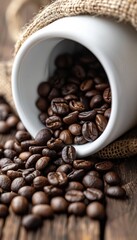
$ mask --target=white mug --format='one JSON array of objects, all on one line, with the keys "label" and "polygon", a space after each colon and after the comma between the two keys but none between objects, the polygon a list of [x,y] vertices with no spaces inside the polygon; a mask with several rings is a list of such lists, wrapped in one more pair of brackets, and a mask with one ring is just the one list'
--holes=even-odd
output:
[{"label": "white mug", "polygon": [[137,111],[136,107],[137,97],[137,32],[132,27],[125,23],[117,22],[113,20],[100,17],[86,16],[74,16],[60,19],[52,23],[31,35],[24,43],[19,50],[14,60],[12,75],[12,87],[13,97],[17,111],[21,120],[26,128],[34,138],[38,131],[44,127],[38,118],[39,111],[35,105],[36,99],[38,98],[37,89],[39,83],[46,80],[54,71],[54,61],[57,55],[64,52],[72,53],[78,50],[78,43],[90,50],[98,59],[106,72],[109,82],[111,88],[112,98],[111,115],[107,125],[104,131],[94,142],[90,142],[82,145],[75,145],[76,150],[78,157],[85,157],[95,153],[103,148],[119,137],[128,130],[137,124]]}]

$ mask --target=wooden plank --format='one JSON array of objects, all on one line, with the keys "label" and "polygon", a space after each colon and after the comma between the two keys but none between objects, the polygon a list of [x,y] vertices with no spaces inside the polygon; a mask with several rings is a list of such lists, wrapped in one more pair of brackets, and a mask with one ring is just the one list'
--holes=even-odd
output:
[{"label": "wooden plank", "polygon": [[11,214],[6,218],[4,227],[2,236],[2,240],[18,240],[18,237],[20,228],[21,218],[17,216],[13,215],[15,214]]},{"label": "wooden plank", "polygon": [[135,158],[134,159],[130,159],[123,161],[121,159],[121,163],[117,165],[117,169],[119,172],[120,177],[121,175],[123,187],[126,189],[127,195],[127,199],[125,200],[115,200],[108,198],[107,199],[107,214],[108,216],[106,224],[105,233],[105,240],[130,240],[128,239],[136,240],[137,236],[137,162]]},{"label": "wooden plank", "polygon": [[4,225],[4,220],[2,219],[0,219],[0,240],[2,238],[2,234]]}]

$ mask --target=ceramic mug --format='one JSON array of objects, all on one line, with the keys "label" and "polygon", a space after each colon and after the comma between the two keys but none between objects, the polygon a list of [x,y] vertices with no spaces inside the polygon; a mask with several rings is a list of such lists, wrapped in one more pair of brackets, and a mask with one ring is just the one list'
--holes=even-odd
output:
[{"label": "ceramic mug", "polygon": [[38,98],[37,89],[39,83],[46,80],[53,72],[55,68],[54,63],[55,58],[61,53],[72,53],[80,50],[79,44],[80,44],[90,50],[98,59],[106,72],[112,92],[112,98],[111,115],[106,128],[102,134],[95,141],[80,145],[75,145],[78,157],[84,157],[95,153],[109,144],[135,125],[137,121],[136,101],[137,97],[137,33],[132,27],[127,24],[118,22],[100,17],[87,16],[75,16],[62,18],[52,23],[31,35],[23,44],[17,54],[13,65],[12,76],[12,87],[13,97],[17,111],[21,120],[26,128],[34,138],[40,129],[44,128],[44,127],[38,118],[39,111],[35,105],[36,99]]}]

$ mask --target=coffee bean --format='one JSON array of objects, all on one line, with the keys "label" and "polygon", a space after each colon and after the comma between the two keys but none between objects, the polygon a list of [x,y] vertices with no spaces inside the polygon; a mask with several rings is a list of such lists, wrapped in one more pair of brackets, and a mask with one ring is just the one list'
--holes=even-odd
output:
[{"label": "coffee bean", "polygon": [[74,144],[81,145],[81,144],[85,144],[87,142],[84,138],[83,136],[75,136],[74,140]]},{"label": "coffee bean", "polygon": [[53,210],[50,205],[46,204],[38,204],[40,205],[36,205],[32,207],[32,213],[37,215],[43,218],[49,218],[53,216]]},{"label": "coffee bean", "polygon": [[106,118],[104,118],[106,117],[100,114],[97,114],[95,120],[96,125],[100,132],[103,132],[104,131],[106,127],[108,122]]},{"label": "coffee bean", "polygon": [[30,200],[35,191],[35,188],[31,186],[24,186],[20,188],[18,192],[19,195],[23,196],[29,200]]},{"label": "coffee bean", "polygon": [[91,89],[93,90],[90,90],[85,93],[85,97],[92,98],[92,97],[100,94],[101,93],[97,90],[95,89]]},{"label": "coffee bean", "polygon": [[70,125],[76,122],[78,117],[78,113],[80,112],[77,111],[75,111],[68,114],[68,115],[63,118],[63,122],[66,124]]},{"label": "coffee bean", "polygon": [[57,155],[55,150],[52,149],[52,150],[46,147],[42,150],[42,155],[45,156],[46,156],[53,159],[56,158]]},{"label": "coffee bean", "polygon": [[6,205],[2,204],[0,204],[0,218],[6,218],[8,216],[9,212],[8,207]]},{"label": "coffee bean", "polygon": [[36,103],[37,108],[41,111],[46,111],[44,110],[48,108],[48,104],[47,100],[44,99],[46,98],[41,97],[39,97],[36,102],[35,105]]},{"label": "coffee bean", "polygon": [[83,179],[81,178],[85,175],[85,171],[82,169],[78,170],[74,170],[67,175],[68,179],[71,181],[79,181],[81,179]]},{"label": "coffee bean", "polygon": [[99,162],[95,164],[95,169],[100,172],[105,172],[110,171],[113,167],[113,163],[110,161],[102,161],[104,162]]},{"label": "coffee bean", "polygon": [[68,208],[68,212],[69,214],[73,214],[76,215],[81,216],[85,213],[86,207],[84,203],[80,202],[73,202],[75,203],[71,203]]},{"label": "coffee bean", "polygon": [[113,186],[114,184],[114,186],[120,183],[120,179],[117,173],[113,171],[109,171],[111,172],[107,172],[104,176],[104,179],[107,183],[108,184]]},{"label": "coffee bean", "polygon": [[9,205],[14,197],[17,196],[17,193],[11,192],[4,192],[6,193],[2,193],[0,199],[1,203],[8,205]]},{"label": "coffee bean", "polygon": [[72,146],[65,146],[62,151],[62,158],[65,163],[71,163],[75,160],[76,156],[76,151],[74,147]]},{"label": "coffee bean", "polygon": [[52,134],[51,136],[51,131],[49,129],[45,128],[43,129],[41,129],[36,135],[35,140],[38,144],[39,145],[46,145],[47,141],[51,138]]},{"label": "coffee bean", "polygon": [[5,173],[9,170],[14,170],[18,169],[18,164],[14,163],[10,163],[12,164],[8,164],[7,166],[2,167],[1,171],[3,172],[1,173]]},{"label": "coffee bean", "polygon": [[55,113],[59,115],[65,115],[69,113],[69,107],[67,101],[63,98],[54,98],[51,102],[51,107],[54,113]]},{"label": "coffee bean", "polygon": [[62,87],[61,92],[63,96],[69,95],[72,94],[76,94],[76,93],[78,90],[78,88],[76,84],[72,83],[67,83],[69,84],[66,84]]},{"label": "coffee bean", "polygon": [[59,137],[66,145],[72,144],[73,142],[73,136],[69,130],[64,130],[60,132]]},{"label": "coffee bean", "polygon": [[98,200],[96,201],[101,200],[102,200],[104,196],[102,191],[98,189],[94,188],[87,188],[84,192],[85,197],[89,200],[92,201]]},{"label": "coffee bean", "polygon": [[47,128],[49,128],[53,130],[59,129],[62,125],[62,121],[60,117],[58,116],[53,115],[53,116],[50,117],[46,119],[46,122],[45,120]]},{"label": "coffee bean", "polygon": [[54,212],[58,213],[62,212],[66,212],[68,207],[68,203],[63,197],[59,196],[57,197],[55,197],[51,199],[51,206]]},{"label": "coffee bean", "polygon": [[58,89],[54,87],[53,87],[50,92],[48,96],[48,100],[50,101],[55,98],[59,97],[60,95],[59,89]]},{"label": "coffee bean", "polygon": [[83,121],[90,121],[94,119],[96,115],[96,111],[93,109],[94,110],[79,113],[78,118]]},{"label": "coffee bean", "polygon": [[94,81],[92,79],[88,79],[86,80],[85,80],[81,83],[80,88],[81,91],[86,91],[90,90],[93,86],[94,85]]},{"label": "coffee bean", "polygon": [[59,151],[64,147],[64,145],[63,141],[59,138],[55,139],[56,138],[51,138],[47,143],[47,147],[52,150]]},{"label": "coffee bean", "polygon": [[22,161],[26,162],[31,155],[31,153],[27,151],[25,152],[21,152],[19,155],[19,157]]},{"label": "coffee bean", "polygon": [[10,129],[10,128],[6,122],[7,121],[0,120],[0,133],[3,134],[8,133]]},{"label": "coffee bean", "polygon": [[59,136],[61,132],[61,131],[62,130],[58,129],[54,131],[54,136],[55,138],[59,138]]},{"label": "coffee bean", "polygon": [[19,122],[19,118],[18,117],[14,115],[10,115],[10,117],[9,115],[6,121],[6,122],[8,126],[8,127],[13,128],[15,128],[18,122]]},{"label": "coffee bean", "polygon": [[50,184],[52,184],[54,186],[62,186],[66,185],[67,181],[68,181],[67,176],[64,172],[50,172],[47,177]]},{"label": "coffee bean", "polygon": [[105,192],[106,192],[107,196],[114,198],[125,198],[126,194],[125,190],[123,190],[125,189],[119,186],[110,186],[112,187],[108,187]]},{"label": "coffee bean", "polygon": [[22,148],[20,143],[16,141],[14,143],[14,149],[16,152],[16,153],[20,154],[22,152]]},{"label": "coffee bean", "polygon": [[16,179],[14,178],[22,177],[22,172],[17,171],[13,170],[8,170],[6,174],[7,174],[8,177],[12,180]]},{"label": "coffee bean", "polygon": [[32,204],[35,205],[44,204],[48,204],[49,203],[49,199],[47,194],[45,192],[41,191],[38,191],[34,193],[32,197]]},{"label": "coffee bean", "polygon": [[11,209],[12,209],[14,213],[21,215],[26,213],[28,210],[29,205],[27,199],[25,197],[21,196],[17,196],[13,198],[11,202]]},{"label": "coffee bean", "polygon": [[48,114],[46,113],[40,113],[38,117],[39,117],[40,121],[45,125],[45,122],[48,117]]},{"label": "coffee bean", "polygon": [[103,182],[100,178],[93,176],[91,176],[87,174],[88,175],[85,175],[82,181],[83,185],[87,188],[93,188],[102,189],[103,187]]},{"label": "coffee bean", "polygon": [[43,188],[44,186],[48,185],[48,179],[46,177],[42,176],[38,176],[33,179],[33,184],[34,188],[39,190]]},{"label": "coffee bean", "polygon": [[54,163],[56,166],[60,166],[64,164],[64,162],[62,158],[60,157],[58,158],[55,160],[54,159]]},{"label": "coffee bean", "polygon": [[69,129],[69,130],[71,133],[72,134],[75,136],[81,135],[81,125],[76,123],[72,124],[71,124],[68,129]]},{"label": "coffee bean", "polygon": [[39,96],[44,97],[46,97],[48,94],[51,88],[51,87],[49,83],[50,82],[41,82],[38,87],[37,91],[38,91]]},{"label": "coffee bean", "polygon": [[17,193],[21,187],[25,186],[26,182],[23,177],[19,177],[17,178],[16,178],[12,181],[11,186],[11,191],[16,192]]},{"label": "coffee bean", "polygon": [[90,101],[90,108],[93,109],[100,106],[102,102],[102,96],[100,95],[96,95],[92,97]]},{"label": "coffee bean", "polygon": [[7,176],[3,174],[1,175],[0,176],[0,188],[1,188],[5,191],[9,191],[10,190],[11,182],[10,178]]},{"label": "coffee bean", "polygon": [[84,138],[88,141],[93,141],[97,139],[99,134],[96,126],[93,122],[85,122],[82,127],[82,134]]},{"label": "coffee bean", "polygon": [[20,121],[19,121],[16,127],[17,130],[22,130],[20,131],[24,130],[22,131],[26,130],[22,122]]},{"label": "coffee bean", "polygon": [[80,65],[76,64],[72,69],[72,71],[75,77],[79,78],[77,79],[81,79],[85,78],[86,74],[84,68]]},{"label": "coffee bean", "polygon": [[73,62],[72,56],[68,54],[62,54],[58,56],[57,56],[55,60],[55,65],[59,68],[66,68],[71,66]]},{"label": "coffee bean", "polygon": [[104,112],[104,116],[108,119],[110,118],[111,112],[111,108],[110,108],[106,109],[106,111]]},{"label": "coffee bean", "polygon": [[24,177],[26,182],[29,183],[31,183],[32,182],[35,177],[36,179],[36,177],[41,175],[40,171],[36,170],[34,172],[34,168],[30,168],[32,169],[27,169],[23,171],[23,177]]},{"label": "coffee bean", "polygon": [[50,197],[53,197],[63,195],[63,190],[57,187],[55,187],[51,185],[47,186],[46,185],[43,189],[46,194]]},{"label": "coffee bean", "polygon": [[92,170],[88,172],[87,175],[94,176],[100,178],[101,177],[99,172],[95,171],[96,170]]},{"label": "coffee bean", "polygon": [[37,144],[35,140],[29,139],[31,140],[26,140],[21,142],[20,145],[21,143],[21,147],[23,151],[28,151],[30,146],[36,146]]},{"label": "coffee bean", "polygon": [[56,171],[59,172],[63,172],[67,174],[72,171],[72,166],[69,164],[64,164],[60,166],[59,166]]},{"label": "coffee bean", "polygon": [[29,214],[25,216],[24,216],[22,220],[22,224],[26,229],[30,230],[34,230],[38,228],[42,225],[42,220],[40,216],[33,214]]},{"label": "coffee bean", "polygon": [[30,134],[26,131],[20,131],[22,130],[18,131],[17,131],[15,135],[16,140],[19,142],[26,141],[24,140],[29,140],[31,138]]},{"label": "coffee bean", "polygon": [[[64,99],[68,101],[73,100],[77,100],[79,98],[77,96],[73,94],[69,94],[69,95],[64,96]],[[76,84],[78,83],[73,82]]]},{"label": "coffee bean", "polygon": [[95,89],[100,90],[98,91],[102,91],[107,90],[105,89],[109,86],[108,83],[102,83],[104,82],[100,83],[95,85]]},{"label": "coffee bean", "polygon": [[80,101],[75,100],[71,100],[69,103],[69,106],[72,111],[76,111],[81,112],[85,110],[85,108],[84,104]]},{"label": "coffee bean", "polygon": [[30,156],[27,160],[26,164],[25,165],[26,169],[29,168],[34,167],[36,163],[38,160],[39,159],[41,158],[41,154],[34,154]]},{"label": "coffee bean", "polygon": [[50,164],[52,165],[48,165],[43,171],[43,173],[46,177],[48,174],[48,173],[56,171],[57,168],[55,164]]},{"label": "coffee bean", "polygon": [[13,151],[14,147],[14,139],[11,139],[7,140],[4,144],[4,149],[12,149]]},{"label": "coffee bean", "polygon": [[0,168],[2,168],[8,165],[13,163],[11,159],[7,158],[1,158],[0,161]]},{"label": "coffee bean", "polygon": [[7,158],[13,159],[16,155],[16,151],[15,151],[11,149],[5,149],[4,152],[4,156]]},{"label": "coffee bean", "polygon": [[42,154],[42,150],[47,146],[30,146],[29,148],[29,152],[32,154]]},{"label": "coffee bean", "polygon": [[80,182],[72,181],[70,182],[69,182],[67,187],[66,190],[67,191],[72,190],[76,190],[83,191],[84,189],[84,187]]},{"label": "coffee bean", "polygon": [[68,191],[67,191],[65,195],[65,199],[69,202],[77,202],[85,200],[84,199],[84,195],[81,191],[77,190],[70,190]]},{"label": "coffee bean", "polygon": [[39,159],[36,163],[35,168],[40,171],[44,169],[48,164],[50,160],[50,158],[46,156],[40,158]]},{"label": "coffee bean", "polygon": [[94,164],[90,161],[84,160],[80,159],[82,160],[74,160],[73,162],[73,166],[75,169],[79,169],[90,170],[93,166]]},{"label": "coffee bean", "polygon": [[90,203],[87,207],[87,210],[86,211],[88,216],[93,219],[102,220],[105,218],[105,211],[104,207],[101,203],[97,202],[92,202],[94,203]]},{"label": "coffee bean", "polygon": [[111,89],[109,87],[105,89],[103,93],[103,98],[105,102],[110,103],[111,103],[111,97],[112,99],[111,94]]}]

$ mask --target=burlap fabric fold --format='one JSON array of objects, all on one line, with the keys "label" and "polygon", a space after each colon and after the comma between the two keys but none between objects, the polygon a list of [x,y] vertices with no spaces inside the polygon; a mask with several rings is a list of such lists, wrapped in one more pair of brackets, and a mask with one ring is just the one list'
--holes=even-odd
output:
[{"label": "burlap fabric fold", "polygon": [[[136,30],[137,26],[137,0],[55,0],[51,2],[51,4],[46,5],[34,18],[28,26],[24,28],[24,29],[15,46],[15,55],[25,40],[31,35],[38,30],[46,26],[54,21],[63,17],[81,15],[85,14],[99,16],[103,16],[112,18],[116,21],[120,21],[129,22]],[[137,155],[137,127],[124,135],[100,151],[96,154],[99,158],[106,159],[126,158],[132,156]],[[11,72],[12,62],[4,63],[0,63],[0,94],[4,95],[9,103],[10,103],[14,109],[14,105],[11,92],[11,84],[10,80]]]}]

